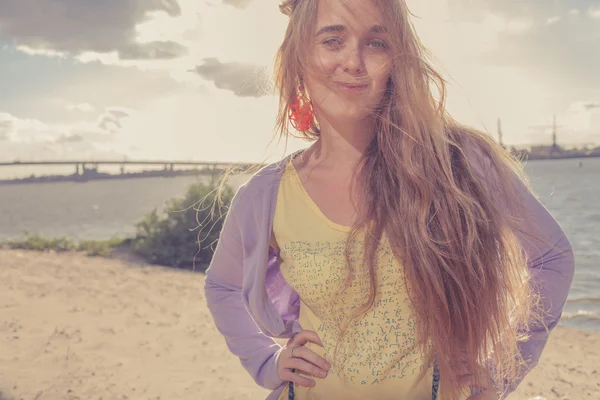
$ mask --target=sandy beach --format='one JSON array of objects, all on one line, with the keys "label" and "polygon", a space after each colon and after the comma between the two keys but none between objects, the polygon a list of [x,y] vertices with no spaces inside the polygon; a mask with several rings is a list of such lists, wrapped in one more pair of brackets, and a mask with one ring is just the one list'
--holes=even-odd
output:
[{"label": "sandy beach", "polygon": [[[213,325],[203,294],[204,275],[147,265],[143,263],[113,259],[93,258],[77,253],[54,254],[12,250],[0,250],[0,278],[3,288],[0,294],[0,400],[22,399],[27,400],[69,399],[93,400],[134,399],[170,400],[199,399],[264,399],[268,391],[256,386],[229,350]],[[539,365],[509,399],[563,400],[600,399],[600,332],[586,332],[559,327],[554,332]]]}]

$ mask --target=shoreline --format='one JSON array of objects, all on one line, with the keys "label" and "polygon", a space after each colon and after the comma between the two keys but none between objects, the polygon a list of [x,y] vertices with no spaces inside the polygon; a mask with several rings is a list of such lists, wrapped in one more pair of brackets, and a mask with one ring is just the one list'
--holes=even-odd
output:
[{"label": "shoreline", "polygon": [[[229,350],[215,327],[205,302],[203,288],[204,274],[150,265],[139,261],[89,257],[79,253],[55,253],[2,249],[0,253],[0,277],[6,288],[0,292],[1,345],[3,350],[0,360],[0,400],[26,399],[180,399],[264,399],[269,391],[257,386]],[[552,399],[600,399],[600,332],[585,331],[559,326],[554,330],[538,365],[526,378],[509,400]]]},{"label": "shoreline", "polygon": [[[151,178],[169,178],[183,176],[189,176],[199,178],[206,177],[213,180],[215,176],[221,176],[223,171],[218,170],[196,169],[187,169],[185,170],[147,170],[138,172],[120,173],[122,174],[99,172],[89,173],[85,175],[72,174],[68,175],[48,175],[32,176],[20,178],[4,179],[0,179],[0,185],[4,186],[41,183],[60,183],[67,182],[84,183],[93,181],[112,180],[121,180]],[[524,163],[540,161],[577,160],[583,163],[583,160],[600,158],[600,152],[588,155],[576,154],[567,154],[560,156],[528,155],[523,160]],[[14,164],[14,166],[19,166],[24,164]],[[246,166],[248,164],[239,164]]]}]

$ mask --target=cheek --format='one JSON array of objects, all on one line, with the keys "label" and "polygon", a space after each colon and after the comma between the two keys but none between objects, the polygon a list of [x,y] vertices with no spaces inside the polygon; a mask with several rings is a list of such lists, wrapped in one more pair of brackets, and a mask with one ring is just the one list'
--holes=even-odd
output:
[{"label": "cheek", "polygon": [[306,82],[312,98],[318,102],[322,102],[329,98],[333,89],[331,86],[331,82],[332,78],[335,74],[338,63],[338,60],[330,54],[320,54],[317,51],[315,57],[311,66],[312,70],[306,74]]},{"label": "cheek", "polygon": [[391,73],[391,69],[390,64],[387,60],[373,60],[370,70],[371,72],[370,74],[377,87],[381,88],[386,85],[389,79]]},{"label": "cheek", "polygon": [[326,79],[333,75],[336,69],[338,62],[337,55],[330,53],[332,52],[317,51],[316,50],[312,65],[314,69],[315,75],[321,77],[322,79]]}]

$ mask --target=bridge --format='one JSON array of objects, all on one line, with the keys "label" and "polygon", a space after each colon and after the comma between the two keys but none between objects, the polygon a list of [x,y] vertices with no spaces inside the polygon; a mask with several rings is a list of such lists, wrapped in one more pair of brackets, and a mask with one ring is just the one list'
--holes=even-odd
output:
[{"label": "bridge", "polygon": [[99,165],[112,166],[116,165],[120,166],[121,175],[135,175],[140,173],[134,173],[126,174],[125,171],[126,166],[163,166],[162,175],[169,176],[177,175],[179,171],[175,171],[175,167],[197,167],[193,169],[196,173],[212,175],[219,172],[234,167],[240,171],[240,172],[254,167],[260,166],[260,164],[244,163],[222,162],[190,161],[162,160],[125,160],[121,161],[111,160],[96,160],[92,161],[74,160],[48,161],[24,161],[17,160],[10,162],[0,162],[0,167],[43,166],[67,166],[72,165],[75,169],[73,176],[82,180],[92,179],[108,174],[99,174],[98,169]]},{"label": "bridge", "polygon": [[22,161],[16,160],[12,162],[0,162],[0,166],[45,165],[80,165],[84,164],[101,165],[177,165],[210,166],[224,166],[253,165],[255,164],[250,164],[227,162],[216,162],[194,161],[184,161],[136,160],[133,161],[129,160],[118,161],[112,160],[101,160],[87,161],[71,160],[49,161]]}]

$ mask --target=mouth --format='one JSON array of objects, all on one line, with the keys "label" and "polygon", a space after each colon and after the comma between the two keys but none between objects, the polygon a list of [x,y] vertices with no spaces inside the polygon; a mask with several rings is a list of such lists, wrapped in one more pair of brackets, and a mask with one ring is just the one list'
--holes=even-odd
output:
[{"label": "mouth", "polygon": [[346,83],[341,82],[337,82],[337,85],[343,89],[344,91],[352,93],[358,93],[363,91],[367,89],[369,85],[367,84]]}]

